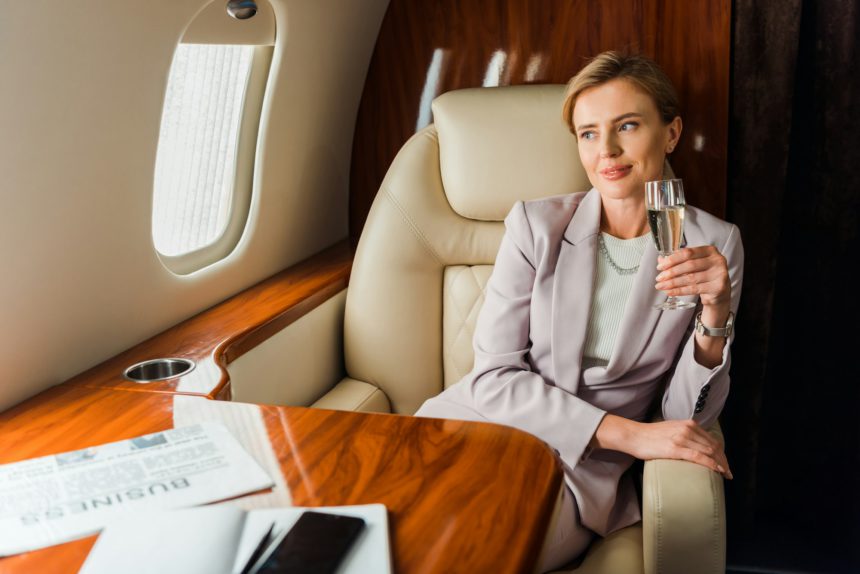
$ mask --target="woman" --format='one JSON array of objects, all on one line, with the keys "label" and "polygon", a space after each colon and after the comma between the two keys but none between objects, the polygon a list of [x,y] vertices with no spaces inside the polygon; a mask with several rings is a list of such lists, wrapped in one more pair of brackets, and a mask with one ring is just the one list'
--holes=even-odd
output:
[{"label": "woman", "polygon": [[[729,390],[731,323],[739,305],[744,251],[737,227],[688,205],[685,224],[686,247],[665,258],[659,258],[647,227],[644,182],[663,178],[665,158],[675,147],[683,130],[674,87],[657,65],[644,57],[605,52],[592,60],[568,85],[562,116],[577,139],[580,159],[594,188],[586,192],[516,203],[505,221],[506,228],[474,335],[475,366],[464,379],[423,404],[416,415],[489,421],[521,428],[544,440],[560,457],[565,473],[565,487],[541,557],[541,571],[557,568],[583,553],[595,533],[602,536],[641,520],[640,506],[630,476],[623,473],[637,459],[671,458],[695,462],[732,478],[722,445],[705,430],[717,420]],[[697,309],[662,311],[653,308],[669,294],[697,300]],[[648,422],[655,401],[660,399],[664,421]]]}]

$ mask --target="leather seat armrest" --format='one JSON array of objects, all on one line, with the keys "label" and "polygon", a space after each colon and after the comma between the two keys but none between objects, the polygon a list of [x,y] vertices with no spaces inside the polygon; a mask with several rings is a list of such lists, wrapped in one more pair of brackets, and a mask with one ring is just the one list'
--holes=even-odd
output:
[{"label": "leather seat armrest", "polygon": [[[642,503],[645,574],[681,574],[693,571],[708,574],[724,573],[726,558],[726,534],[724,484],[722,475],[703,466],[689,461],[658,459],[644,462]],[[708,431],[723,443],[722,431],[716,422]]]},{"label": "leather seat armrest", "polygon": [[365,412],[391,413],[389,398],[377,387],[368,383],[346,377],[332,389],[310,406],[313,408]]}]

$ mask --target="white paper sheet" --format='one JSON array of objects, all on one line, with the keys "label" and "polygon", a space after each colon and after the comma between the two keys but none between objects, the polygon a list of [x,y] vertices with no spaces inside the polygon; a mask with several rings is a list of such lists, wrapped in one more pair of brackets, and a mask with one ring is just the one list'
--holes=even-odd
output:
[{"label": "white paper sheet", "polygon": [[273,482],[221,423],[207,422],[80,450],[0,466],[0,556],[10,555],[68,541],[98,532],[111,519],[124,513],[156,508],[180,508],[222,500],[271,487]]},{"label": "white paper sheet", "polygon": [[225,564],[233,564],[236,548],[236,542],[242,535],[243,526],[246,519],[244,511],[235,507],[218,505],[168,511],[144,511],[109,523],[96,542],[79,574],[173,574],[226,574]]}]

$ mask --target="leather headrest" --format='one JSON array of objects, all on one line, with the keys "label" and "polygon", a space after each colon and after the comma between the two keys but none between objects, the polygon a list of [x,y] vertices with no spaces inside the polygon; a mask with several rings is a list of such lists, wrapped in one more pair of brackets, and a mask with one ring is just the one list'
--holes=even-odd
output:
[{"label": "leather headrest", "polygon": [[436,98],[432,104],[435,126],[439,138],[441,174],[445,193],[452,208],[463,217],[487,221],[503,221],[514,202],[587,190],[592,187],[580,162],[575,136],[567,128],[561,117],[564,85],[524,85],[502,87],[465,89],[447,92]]}]

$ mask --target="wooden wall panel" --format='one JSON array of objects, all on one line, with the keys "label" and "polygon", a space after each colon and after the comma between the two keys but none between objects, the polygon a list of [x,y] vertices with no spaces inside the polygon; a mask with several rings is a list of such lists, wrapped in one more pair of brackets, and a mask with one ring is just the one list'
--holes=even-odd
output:
[{"label": "wooden wall panel", "polygon": [[680,97],[685,130],[680,144],[670,160],[677,174],[685,179],[690,203],[722,217],[725,213],[731,0],[544,0],[537,2],[526,0],[391,0],[372,58],[357,119],[351,170],[350,227],[352,241],[357,241],[375,194],[396,152],[417,129],[432,121],[427,110],[431,98],[450,90],[487,85],[510,85],[534,83],[565,83],[593,56],[607,49],[624,49],[641,52],[657,61],[674,82]]},{"label": "wooden wall panel", "polygon": [[[353,254],[348,242],[343,240],[323,251],[146,340],[70,379],[66,384],[91,388],[145,392],[191,394],[226,400],[230,400],[231,392],[226,365],[252,349],[346,288],[351,270]],[[193,360],[197,367],[183,376],[141,384],[125,379],[123,375],[127,367],[156,358],[183,358]]]}]

